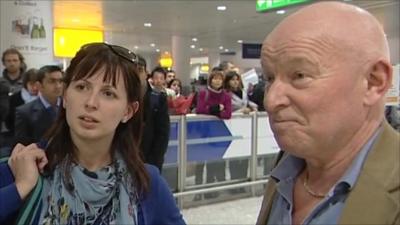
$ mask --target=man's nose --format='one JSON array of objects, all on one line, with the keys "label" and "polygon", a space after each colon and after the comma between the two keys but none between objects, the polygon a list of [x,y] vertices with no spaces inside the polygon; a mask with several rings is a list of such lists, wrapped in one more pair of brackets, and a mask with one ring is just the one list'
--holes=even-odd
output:
[{"label": "man's nose", "polygon": [[264,94],[264,106],[268,113],[273,113],[284,107],[288,106],[289,104],[288,92],[290,88],[290,85],[278,80],[273,81],[270,85],[266,87]]}]

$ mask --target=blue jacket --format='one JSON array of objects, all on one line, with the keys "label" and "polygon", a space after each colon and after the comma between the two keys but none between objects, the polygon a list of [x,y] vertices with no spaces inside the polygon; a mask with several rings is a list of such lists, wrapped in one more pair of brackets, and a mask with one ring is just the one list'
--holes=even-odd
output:
[{"label": "blue jacket", "polygon": [[[150,165],[145,165],[150,177],[150,190],[144,195],[140,197],[138,208],[138,225],[167,225],[178,225],[185,224],[184,220],[164,179],[161,177],[157,168]],[[0,224],[11,224],[16,218],[18,211],[22,206],[23,203],[17,191],[12,173],[7,163],[0,163]],[[36,222],[40,215],[36,215]]]}]

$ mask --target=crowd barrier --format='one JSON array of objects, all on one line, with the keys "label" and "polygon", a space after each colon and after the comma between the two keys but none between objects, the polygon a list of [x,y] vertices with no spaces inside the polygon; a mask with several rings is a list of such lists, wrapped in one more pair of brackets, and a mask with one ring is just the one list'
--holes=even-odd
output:
[{"label": "crowd barrier", "polygon": [[[248,115],[238,114],[234,114],[230,120],[222,120],[213,116],[192,114],[177,116],[171,116],[170,137],[168,148],[166,153],[163,174],[169,183],[174,194],[180,204],[180,198],[187,195],[199,194],[209,192],[256,185],[267,182],[267,173],[258,171],[260,160],[264,160],[264,166],[270,167],[266,170],[269,171],[275,155],[280,151],[269,125],[267,114],[264,112],[256,112]],[[215,161],[229,162],[240,159],[249,160],[248,175],[244,179],[236,180],[230,179],[226,181],[207,184],[188,184],[187,179],[188,175],[193,175],[193,165],[200,163]]]}]

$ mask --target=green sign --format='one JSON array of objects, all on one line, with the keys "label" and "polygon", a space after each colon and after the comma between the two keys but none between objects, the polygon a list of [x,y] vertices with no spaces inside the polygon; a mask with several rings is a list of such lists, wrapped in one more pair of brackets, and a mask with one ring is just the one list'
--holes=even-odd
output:
[{"label": "green sign", "polygon": [[261,12],[273,9],[275,10],[276,9],[285,7],[296,4],[303,3],[308,1],[310,0],[257,0],[256,9],[256,11]]}]

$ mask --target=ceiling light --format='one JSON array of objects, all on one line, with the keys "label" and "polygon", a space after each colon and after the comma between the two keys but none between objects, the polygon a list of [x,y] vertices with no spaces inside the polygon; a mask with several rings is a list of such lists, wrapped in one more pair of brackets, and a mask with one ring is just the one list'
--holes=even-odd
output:
[{"label": "ceiling light", "polygon": [[237,43],[243,43],[243,40],[237,40]]},{"label": "ceiling light", "polygon": [[229,52],[229,49],[226,49],[223,51],[228,52]]},{"label": "ceiling light", "polygon": [[225,48],[223,46],[219,46],[219,49],[222,50]]},{"label": "ceiling light", "polygon": [[199,40],[196,38],[192,38],[192,40],[193,42],[197,42]]},{"label": "ceiling light", "polygon": [[155,44],[153,43],[150,44],[151,47],[155,47]]},{"label": "ceiling light", "polygon": [[190,48],[194,49],[196,46],[194,45],[190,45]]},{"label": "ceiling light", "polygon": [[153,25],[150,23],[144,23],[144,26],[147,27],[151,27]]},{"label": "ceiling light", "polygon": [[225,6],[217,6],[217,10],[220,11],[225,11],[227,7]]},{"label": "ceiling light", "polygon": [[156,52],[160,52],[160,49],[156,49]]},{"label": "ceiling light", "polygon": [[279,10],[275,12],[278,14],[283,14],[287,11],[283,10]]},{"label": "ceiling light", "polygon": [[133,47],[136,49],[140,48],[136,45]]},{"label": "ceiling light", "polygon": [[199,48],[199,51],[203,51],[203,48]]}]

